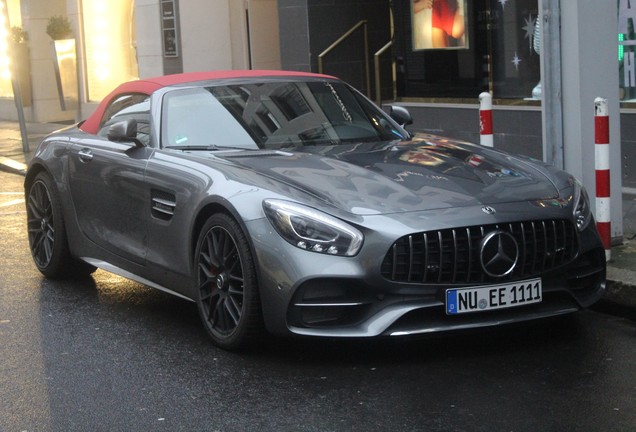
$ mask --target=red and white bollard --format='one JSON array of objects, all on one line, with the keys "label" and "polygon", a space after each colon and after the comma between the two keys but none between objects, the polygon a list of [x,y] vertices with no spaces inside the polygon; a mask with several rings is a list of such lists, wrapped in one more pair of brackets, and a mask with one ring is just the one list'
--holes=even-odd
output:
[{"label": "red and white bollard", "polygon": [[492,95],[488,92],[483,92],[479,95],[480,107],[480,144],[489,147],[494,147],[493,134],[492,107]]},{"label": "red and white bollard", "polygon": [[607,103],[607,99],[597,97],[594,102],[595,106],[595,147],[596,191],[596,214],[597,228],[604,246],[607,262],[611,257],[611,223],[610,200],[610,167],[609,144],[609,120]]}]

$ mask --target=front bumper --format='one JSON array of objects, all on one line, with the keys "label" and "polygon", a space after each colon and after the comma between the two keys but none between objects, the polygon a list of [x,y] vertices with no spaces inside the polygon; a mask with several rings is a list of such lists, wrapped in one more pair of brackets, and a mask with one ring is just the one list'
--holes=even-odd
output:
[{"label": "front bumper", "polygon": [[[357,257],[335,257],[301,250],[289,244],[279,237],[266,219],[249,222],[258,268],[264,318],[268,330],[274,333],[329,337],[370,337],[382,335],[394,336],[490,326],[536,319],[570,313],[590,306],[604,295],[606,270],[604,249],[592,224],[578,238],[578,252],[572,260],[559,267],[531,277],[541,277],[543,288],[543,302],[519,307],[449,316],[445,312],[445,293],[447,289],[471,286],[485,286],[493,282],[481,284],[425,284],[392,282],[381,276],[380,268],[383,258],[393,241],[405,233],[414,231],[413,227],[396,222],[388,229],[365,230],[365,244]],[[377,220],[376,227],[387,228],[387,220]]]}]

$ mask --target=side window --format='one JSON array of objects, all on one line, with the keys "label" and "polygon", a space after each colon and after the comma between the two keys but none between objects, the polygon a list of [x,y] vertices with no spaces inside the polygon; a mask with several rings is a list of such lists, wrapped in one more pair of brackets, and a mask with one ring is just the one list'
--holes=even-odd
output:
[{"label": "side window", "polygon": [[145,145],[149,145],[150,141],[150,96],[143,94],[130,94],[120,96],[112,101],[106,109],[100,125],[98,136],[107,137],[109,127],[113,124],[120,121],[132,119],[137,120],[137,139]]}]

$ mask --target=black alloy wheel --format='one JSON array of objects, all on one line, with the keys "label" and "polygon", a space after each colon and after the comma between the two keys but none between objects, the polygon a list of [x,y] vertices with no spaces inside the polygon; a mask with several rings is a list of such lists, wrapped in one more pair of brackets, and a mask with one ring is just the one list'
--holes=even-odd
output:
[{"label": "black alloy wheel", "polygon": [[230,217],[224,214],[217,214],[209,218],[201,232],[197,245],[195,260],[197,291],[197,302],[200,315],[206,329],[216,345],[229,350],[248,348],[254,344],[262,333],[263,323],[255,269],[247,238],[237,223]]},{"label": "black alloy wheel", "polygon": [[74,259],[70,256],[60,198],[51,176],[45,172],[41,172],[36,176],[29,189],[26,198],[27,224],[29,245],[34,262],[39,271],[48,278],[58,278],[72,276],[80,276],[92,273],[96,268]]},{"label": "black alloy wheel", "polygon": [[65,229],[62,218],[62,213],[58,197],[51,178],[48,174],[42,172],[36,177],[29,190],[27,198],[27,212],[28,238],[32,256],[37,267],[47,277],[61,276],[69,260]]}]

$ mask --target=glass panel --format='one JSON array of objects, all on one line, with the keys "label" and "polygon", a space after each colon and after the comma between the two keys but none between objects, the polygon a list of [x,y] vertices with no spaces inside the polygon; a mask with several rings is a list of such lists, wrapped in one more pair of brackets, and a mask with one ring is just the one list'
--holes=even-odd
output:
[{"label": "glass panel", "polygon": [[337,82],[254,82],[232,85],[170,91],[164,96],[162,122],[162,143],[164,147],[190,149],[213,147],[267,148],[272,149],[310,145],[336,145],[344,143],[383,142],[405,139],[408,135],[373,104],[344,84]]},{"label": "glass panel", "polygon": [[[492,91],[495,98],[531,98],[533,90],[540,80],[540,58],[534,47],[535,24],[538,13],[538,0],[476,0],[472,1],[452,0],[412,0],[393,3],[396,33],[394,48],[397,65],[397,88],[399,97],[454,98],[465,98],[476,99],[481,91]],[[444,33],[445,44],[436,40],[435,33]]]},{"label": "glass panel", "polygon": [[459,49],[468,47],[468,38],[465,31],[466,25],[466,0],[412,0],[413,34],[413,46],[414,50],[425,49]]},{"label": "glass panel", "polygon": [[636,6],[633,1],[630,3],[624,0],[618,0],[619,9],[618,18],[618,51],[619,73],[620,95],[622,101],[627,102],[633,102],[636,98],[636,65],[635,61],[636,45],[636,33],[634,28],[636,17]]},{"label": "glass panel", "polygon": [[162,117],[162,146],[182,148],[197,146],[215,146],[219,145],[236,146],[248,148],[256,148],[254,142],[246,131],[236,121],[219,100],[206,89],[202,88],[179,90],[170,92],[165,95],[162,105],[163,112]]},{"label": "glass panel", "polygon": [[520,99],[531,98],[533,89],[538,83],[540,79],[540,58],[534,46],[534,37],[538,14],[538,0],[515,0],[509,1],[502,7],[501,2],[497,2],[493,10],[489,37],[492,42],[492,72],[495,98],[515,98]]},{"label": "glass panel", "polygon": [[143,94],[130,94],[121,96],[111,103],[106,110],[102,119],[98,135],[105,137],[108,136],[109,127],[120,121],[133,120],[137,121],[137,133],[136,138],[145,145],[150,145],[150,96]]},{"label": "glass panel", "polygon": [[85,41],[88,94],[89,101],[99,101],[120,83],[138,78],[138,68],[136,56],[136,40],[135,31],[134,0],[91,0],[83,2],[84,32]]},{"label": "glass panel", "polygon": [[16,57],[22,50],[13,50],[14,52],[10,54],[10,48],[13,43],[17,42],[12,36],[12,34],[17,34],[15,28],[21,28],[20,0],[6,0],[7,9],[4,9],[5,2],[0,2],[0,82],[0,97],[13,97],[13,92],[11,79],[10,66],[11,62],[16,62]]}]

